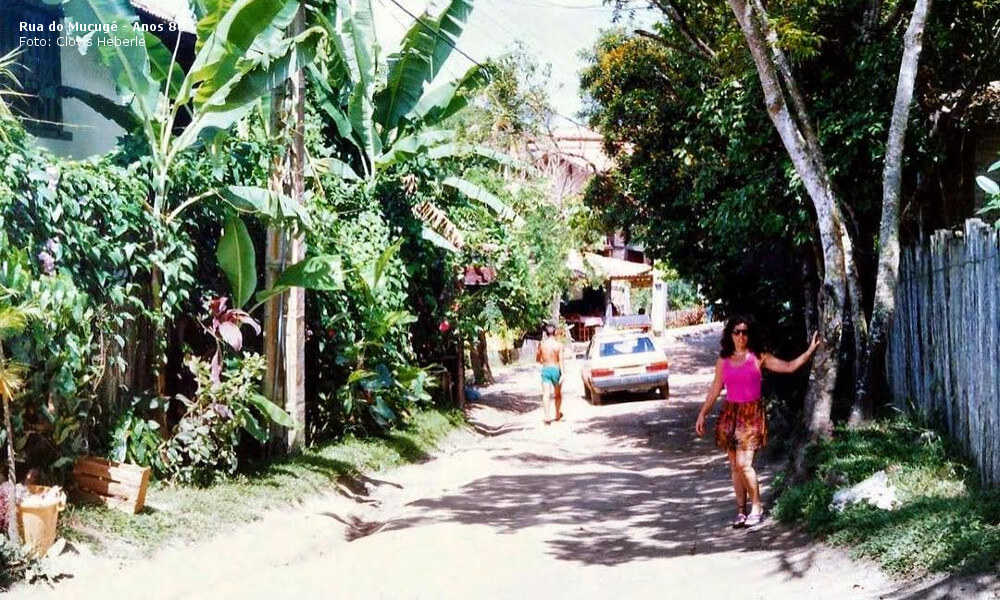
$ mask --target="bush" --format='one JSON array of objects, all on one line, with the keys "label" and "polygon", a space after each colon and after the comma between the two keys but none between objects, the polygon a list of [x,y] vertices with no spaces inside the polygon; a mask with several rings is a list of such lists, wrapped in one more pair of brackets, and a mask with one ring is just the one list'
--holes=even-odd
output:
[{"label": "bush", "polygon": [[154,419],[155,412],[161,408],[161,401],[157,398],[143,395],[133,399],[131,405],[118,418],[111,432],[111,442],[108,456],[116,462],[128,462],[142,466],[149,466],[157,478],[166,475],[166,465],[163,455],[165,441],[161,433],[160,423]]},{"label": "bush", "polygon": [[211,362],[191,357],[189,364],[198,384],[198,392],[193,399],[182,398],[187,409],[165,446],[166,470],[170,477],[177,482],[205,486],[212,484],[218,476],[229,477],[235,474],[239,463],[236,451],[242,430],[262,442],[267,440],[271,423],[276,422],[286,426],[291,425],[289,416],[259,393],[266,362],[262,356],[248,353],[238,358],[229,359],[219,380],[213,379]]},{"label": "bush", "polygon": [[[146,186],[139,163],[129,166],[118,164],[116,156],[77,162],[57,158],[33,146],[20,127],[3,124],[7,143],[0,143],[0,282],[11,301],[35,303],[46,315],[10,342],[16,360],[29,366],[28,383],[19,400],[19,414],[15,415],[15,429],[28,464],[57,476],[80,454],[96,450],[116,416],[118,390],[114,384],[101,387],[108,376],[120,383],[127,369],[141,378],[149,369],[140,360],[149,353],[132,351],[132,364],[126,365],[126,337],[143,338],[135,319],[159,320],[148,308],[145,289],[154,262],[169,263],[165,273],[168,292],[167,313],[176,314],[193,280],[190,244],[177,229],[157,226],[145,208]],[[162,241],[163,253],[151,252],[154,232]]]},{"label": "bush", "polygon": [[11,544],[5,535],[0,535],[0,590],[8,587],[13,583],[24,579],[36,566],[36,561],[28,555],[23,548]]},{"label": "bush", "polygon": [[[811,481],[789,488],[777,500],[773,513],[780,521],[801,523],[809,532],[826,537],[830,543],[851,546],[853,555],[873,558],[891,573],[903,575],[957,571],[984,572],[995,570],[1000,560],[1000,490],[980,487],[977,472],[965,464],[956,449],[933,431],[908,418],[897,417],[857,429],[839,429],[833,440],[815,447],[807,459],[816,476]],[[896,489],[902,506],[888,512],[868,505],[853,505],[838,513],[829,508],[835,488],[857,483],[883,469]]]},{"label": "bush", "polygon": [[[309,235],[308,246],[318,253],[342,254],[346,275],[344,292],[311,292],[308,307],[309,329],[314,333],[308,347],[313,373],[323,375],[310,380],[311,413],[310,420],[313,437],[319,439],[349,434],[382,433],[407,421],[416,403],[429,401],[430,374],[416,364],[408,329],[414,318],[408,309],[409,270],[398,254],[402,241],[394,240],[393,228],[377,202],[369,201],[365,187],[332,190],[313,205],[314,228]],[[352,219],[337,218],[339,212],[353,212]],[[351,253],[343,254],[343,248],[351,248]]]}]

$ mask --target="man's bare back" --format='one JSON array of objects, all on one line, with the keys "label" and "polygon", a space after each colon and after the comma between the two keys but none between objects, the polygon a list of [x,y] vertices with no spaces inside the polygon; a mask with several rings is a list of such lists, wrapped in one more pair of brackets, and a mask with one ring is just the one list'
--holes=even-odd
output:
[{"label": "man's bare back", "polygon": [[562,359],[563,345],[554,337],[547,337],[540,342],[536,355],[536,361],[546,366],[556,366],[561,368]]}]

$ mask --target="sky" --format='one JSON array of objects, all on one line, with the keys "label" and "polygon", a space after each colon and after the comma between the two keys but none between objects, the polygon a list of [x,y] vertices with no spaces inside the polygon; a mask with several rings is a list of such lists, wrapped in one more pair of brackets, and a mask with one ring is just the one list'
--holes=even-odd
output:
[{"label": "sky", "polygon": [[[577,114],[582,107],[579,91],[579,72],[586,64],[577,56],[580,50],[589,49],[598,38],[601,30],[616,26],[612,21],[613,8],[603,5],[602,0],[473,0],[474,10],[456,46],[478,62],[504,54],[517,41],[523,42],[530,55],[541,65],[550,64],[552,76],[549,87],[550,100],[561,117],[555,126],[569,125],[567,118],[579,121]],[[406,11],[418,16],[427,6],[427,0],[374,0],[374,6],[377,32],[383,48],[392,48],[414,21]],[[456,77],[473,64],[458,52],[453,52],[444,68],[444,76]],[[648,26],[657,14],[641,8],[636,13],[632,27]]]}]

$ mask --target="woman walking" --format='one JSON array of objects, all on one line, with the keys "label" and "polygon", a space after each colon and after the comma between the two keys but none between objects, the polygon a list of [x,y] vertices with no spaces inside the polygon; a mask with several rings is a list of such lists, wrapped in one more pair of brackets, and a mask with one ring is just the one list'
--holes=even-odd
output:
[{"label": "woman walking", "polygon": [[[752,319],[745,317],[733,317],[727,323],[722,335],[720,357],[716,363],[714,379],[696,421],[695,429],[698,436],[704,435],[706,416],[725,387],[726,399],[717,421],[715,436],[717,445],[727,452],[738,511],[732,527],[754,526],[762,521],[763,513],[758,479],[753,463],[756,452],[766,444],[767,434],[765,411],[761,397],[762,370],[766,369],[778,373],[792,373],[807,363],[821,342],[819,334],[815,333],[808,349],[793,361],[786,362],[765,351],[761,346],[759,337],[754,335]],[[748,498],[751,505],[750,513],[746,511]]]}]

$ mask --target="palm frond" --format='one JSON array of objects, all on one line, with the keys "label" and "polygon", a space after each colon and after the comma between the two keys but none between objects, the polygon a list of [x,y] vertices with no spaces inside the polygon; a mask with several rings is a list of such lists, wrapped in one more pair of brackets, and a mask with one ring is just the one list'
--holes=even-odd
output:
[{"label": "palm frond", "polygon": [[20,334],[25,328],[30,320],[42,318],[42,312],[36,305],[30,304],[24,304],[19,306],[0,306],[0,340],[11,336]]},{"label": "palm frond", "polygon": [[21,364],[12,362],[0,362],[0,397],[7,401],[12,401],[15,396],[23,387],[25,383],[25,374],[27,370],[25,366]]},{"label": "palm frond", "polygon": [[[0,57],[0,120],[4,120],[13,119],[13,114],[10,109],[7,98],[19,95],[21,95],[13,89],[22,87],[14,71],[14,66],[18,63],[18,59],[24,48],[16,48]],[[0,127],[0,138],[4,141],[8,141],[3,129]]]},{"label": "palm frond", "polygon": [[457,249],[461,249],[464,245],[464,238],[461,233],[452,221],[441,209],[426,201],[424,201],[413,207],[413,212],[430,230],[439,235],[452,246]]}]

